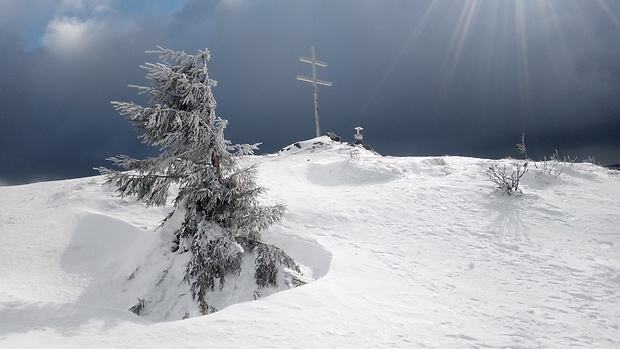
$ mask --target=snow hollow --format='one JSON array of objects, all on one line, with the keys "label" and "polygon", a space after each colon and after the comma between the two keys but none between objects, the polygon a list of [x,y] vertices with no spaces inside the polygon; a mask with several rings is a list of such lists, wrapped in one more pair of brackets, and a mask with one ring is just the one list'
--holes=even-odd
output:
[{"label": "snow hollow", "polygon": [[[171,321],[163,313],[139,317],[128,311],[145,288],[161,274],[164,261],[152,258],[152,249],[158,246],[158,225],[171,208],[147,208],[131,199],[119,199],[101,177],[0,187],[0,348],[208,348],[385,348],[564,348],[574,346],[593,348],[620,348],[620,173],[590,164],[557,163],[553,169],[531,165],[521,180],[521,195],[506,196],[496,191],[486,172],[492,164],[514,169],[517,159],[493,160],[457,157],[385,157],[321,137],[288,146],[276,154],[246,157],[243,162],[258,166],[258,183],[268,190],[261,198],[267,204],[286,204],[285,218],[264,233],[265,240],[280,247],[311,272],[315,282],[254,300],[230,299],[233,304],[212,315]],[[142,267],[141,277],[131,277],[137,267]],[[160,300],[171,302],[163,290]]]}]

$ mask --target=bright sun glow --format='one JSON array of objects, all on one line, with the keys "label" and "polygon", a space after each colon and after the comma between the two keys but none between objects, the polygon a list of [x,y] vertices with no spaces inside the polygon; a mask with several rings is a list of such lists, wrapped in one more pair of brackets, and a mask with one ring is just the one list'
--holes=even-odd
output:
[{"label": "bright sun glow", "polygon": [[[505,85],[514,86],[515,92],[510,94],[518,98],[526,113],[525,117],[533,119],[535,105],[532,79],[542,73],[534,69],[535,59],[553,60],[554,71],[541,72],[552,76],[562,76],[568,74],[576,74],[575,50],[573,37],[575,32],[580,36],[594,39],[596,23],[584,14],[586,7],[597,6],[607,19],[620,29],[620,20],[605,0],[597,0],[593,2],[583,2],[552,0],[517,0],[513,1],[471,0],[457,1],[433,0],[420,12],[411,17],[416,21],[407,40],[401,46],[374,89],[372,96],[366,103],[364,109],[368,109],[377,95],[393,77],[399,64],[407,61],[416,66],[416,58],[429,49],[429,44],[445,54],[432,58],[442,63],[440,72],[433,72],[437,86],[427,86],[435,91],[435,103],[439,107],[447,102],[456,83],[462,82],[463,74],[481,81],[480,85],[493,86],[489,81],[509,78]],[[472,66],[478,70],[471,72]]]}]

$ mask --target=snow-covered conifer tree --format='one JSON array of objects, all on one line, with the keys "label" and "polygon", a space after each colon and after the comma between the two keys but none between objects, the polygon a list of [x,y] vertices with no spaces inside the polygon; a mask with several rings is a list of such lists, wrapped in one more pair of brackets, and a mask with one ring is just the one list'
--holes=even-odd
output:
[{"label": "snow-covered conifer tree", "polygon": [[192,296],[203,315],[218,310],[209,304],[209,293],[222,289],[225,283],[239,274],[243,258],[254,258],[254,278],[258,288],[275,286],[279,279],[292,287],[302,284],[299,267],[283,250],[261,241],[260,232],[281,218],[284,206],[261,206],[256,199],[262,190],[255,182],[254,167],[244,168],[238,165],[238,157],[251,154],[257,145],[233,145],[223,137],[227,121],[216,116],[216,102],[211,91],[217,82],[209,78],[207,68],[210,52],[206,50],[193,55],[161,48],[154,52],[160,55],[161,63],[146,63],[147,76],[152,82],[151,86],[134,86],[152,98],[147,107],[128,102],[112,102],[116,109],[141,131],[142,142],[162,148],[159,156],[140,160],[123,155],[108,159],[128,171],[123,172],[104,168],[97,169],[116,185],[119,196],[135,196],[148,206],[162,206],[166,204],[170,184],[177,183],[179,190],[174,202],[174,210],[164,221],[164,226],[174,214],[185,214],[181,225],[168,230],[175,232],[169,238],[172,253],[191,255],[183,276],[190,286]]}]

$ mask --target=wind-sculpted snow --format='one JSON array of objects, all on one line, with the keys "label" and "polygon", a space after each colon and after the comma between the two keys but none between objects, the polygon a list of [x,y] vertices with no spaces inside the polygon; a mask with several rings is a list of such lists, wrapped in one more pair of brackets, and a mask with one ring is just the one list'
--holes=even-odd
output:
[{"label": "wind-sculpted snow", "polygon": [[[142,297],[149,297],[148,301],[164,303],[163,310],[146,314],[146,318],[152,321],[182,319],[182,306],[191,303],[191,298],[182,291],[188,287],[183,278],[187,258],[171,252],[169,242],[161,240],[161,229],[156,228],[169,209],[148,209],[130,199],[119,199],[100,177],[89,179],[34,184],[28,186],[4,188],[7,202],[12,198],[11,190],[23,196],[13,207],[8,207],[0,218],[8,217],[8,221],[0,223],[3,233],[0,237],[8,242],[3,247],[1,275],[4,281],[1,290],[36,302],[11,304],[10,309],[59,309],[62,314],[74,303],[86,306],[112,308],[126,311]],[[324,276],[329,268],[331,254],[310,237],[300,235],[294,236],[285,232],[280,233],[268,232],[271,243],[277,246],[283,245],[299,258],[302,268],[315,279]],[[222,292],[223,296],[213,302],[221,309],[229,305],[258,298],[258,292],[252,297],[253,281],[246,284],[227,284]],[[28,241],[21,253],[11,254],[10,241]],[[155,294],[148,294],[149,285],[157,285]],[[249,289],[249,298],[240,291]],[[272,292],[259,294],[266,298]],[[247,280],[254,280],[251,274]]]},{"label": "wind-sculpted snow", "polygon": [[363,161],[340,160],[321,162],[316,162],[309,165],[307,179],[312,183],[327,186],[344,186],[367,185],[386,183],[394,180],[400,177],[401,173],[396,167],[390,166],[383,162],[372,159]]},{"label": "wind-sculpted snow", "polygon": [[[170,208],[147,209],[129,199],[121,200],[97,177],[0,189],[0,347],[103,348],[237,347],[310,348],[616,348],[620,347],[620,172],[586,164],[558,164],[554,170],[530,163],[520,185],[523,192],[509,197],[497,191],[485,174],[491,164],[513,170],[518,159],[491,160],[456,157],[385,157],[321,137],[272,155],[244,158],[245,163],[257,165],[259,184],[268,190],[261,198],[268,204],[284,204],[288,207],[283,220],[264,233],[265,241],[276,244],[312,271],[315,282],[253,301],[234,304],[214,314],[181,321],[150,323],[126,311],[152,282],[158,282],[171,264],[160,252],[167,248],[166,242],[158,239],[155,229]],[[183,280],[175,279],[162,288],[162,295]],[[182,269],[182,260],[172,266]]]},{"label": "wind-sculpted snow", "polygon": [[301,232],[295,233],[289,232],[281,226],[264,233],[265,240],[269,242],[275,243],[284,250],[304,267],[309,269],[311,275],[316,280],[325,276],[329,270],[332,257],[332,253],[327,250],[314,239],[309,237]]},{"label": "wind-sculpted snow", "polygon": [[[392,163],[384,161],[381,156],[365,148],[361,145],[351,145],[334,141],[325,135],[311,140],[295,143],[282,149],[277,155],[285,157],[289,156],[297,160],[306,159],[308,166],[306,173],[307,180],[314,184],[325,186],[344,186],[367,185],[386,183],[394,180],[402,176],[402,171]],[[322,156],[321,154],[337,155],[334,157],[326,156],[324,160],[310,161],[310,157]]]},{"label": "wind-sculpted snow", "polygon": [[152,235],[152,232],[146,233],[142,230],[122,220],[105,215],[86,212],[78,218],[78,223],[72,235],[71,240],[66,250],[61,257],[61,265],[66,272],[73,273],[98,273],[117,266],[121,260],[135,253],[136,245],[144,244],[145,236],[148,240],[148,235]]}]

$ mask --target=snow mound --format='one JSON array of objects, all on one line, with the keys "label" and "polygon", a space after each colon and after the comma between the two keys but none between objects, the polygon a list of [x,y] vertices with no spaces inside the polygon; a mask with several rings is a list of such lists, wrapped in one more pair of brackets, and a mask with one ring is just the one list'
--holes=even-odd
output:
[{"label": "snow mound", "polygon": [[[183,214],[177,212],[167,223],[149,248],[145,250],[144,257],[134,265],[135,269],[131,273],[127,272],[123,281],[124,286],[118,290],[122,297],[129,300],[126,308],[136,305],[141,298],[144,302],[141,317],[153,321],[173,321],[202,315],[192,298],[189,285],[184,279],[186,266],[189,261],[189,254],[171,253],[170,242],[164,238],[170,236],[166,231],[175,227],[174,220],[183,219]],[[216,286],[215,290],[208,294],[209,311],[220,311],[231,305],[261,299],[282,291],[292,289],[288,275],[295,272],[284,268],[278,271],[278,281],[275,287],[260,288],[256,286],[254,275],[258,255],[256,250],[244,252],[250,256],[245,257],[236,277],[228,277],[222,287]],[[313,239],[294,236],[280,229],[273,228],[264,233],[268,236],[266,241],[282,249],[300,265],[301,273],[295,275],[307,282],[313,282],[327,273],[332,255]]]},{"label": "snow mound", "polygon": [[61,258],[61,265],[65,271],[72,273],[90,273],[101,272],[107,269],[115,267],[119,264],[119,256],[131,256],[135,254],[137,246],[144,244],[143,234],[145,235],[143,230],[122,220],[102,214],[86,213],[79,217],[79,221],[72,235],[71,241]]},{"label": "snow mound", "polygon": [[[7,304],[5,310],[12,313],[21,308],[24,315],[52,309],[59,315],[87,307],[113,309],[135,316],[127,311],[142,299],[147,307],[156,304],[158,309],[144,313],[144,318],[153,321],[179,320],[187,314],[193,316],[200,315],[189,293],[189,285],[183,278],[189,255],[172,253],[169,242],[162,239],[166,228],[156,228],[172,208],[147,208],[131,199],[119,199],[114,192],[114,188],[104,184],[101,177],[41,183],[15,187],[3,187],[0,201],[6,209],[0,214],[0,275],[1,281],[0,294],[6,294],[13,303]],[[308,281],[324,276],[329,269],[331,254],[310,237],[295,237],[280,229],[279,233],[268,232],[270,244],[291,250]],[[214,309],[220,310],[232,304],[259,299],[289,288],[283,281],[275,289],[256,289],[254,282],[254,265],[243,265],[239,283],[228,282],[212,301]],[[16,241],[28,241],[28,248],[16,248],[22,253],[15,253],[15,246],[21,245]],[[246,259],[253,261],[258,257],[254,253]]]},{"label": "snow mound", "polygon": [[291,232],[280,225],[262,234],[264,240],[272,244],[276,244],[285,251],[290,256],[304,267],[305,267],[315,281],[327,275],[329,270],[332,258],[332,253],[326,249],[319,243],[315,239],[303,234],[296,234]]},{"label": "snow mound", "polygon": [[364,185],[387,183],[400,177],[402,173],[401,170],[382,161],[360,161],[342,160],[338,159],[312,163],[309,166],[307,178],[311,183],[327,186]]},{"label": "snow mound", "polygon": [[312,153],[318,153],[327,152],[332,155],[343,154],[353,157],[368,156],[379,156],[372,151],[367,149],[362,145],[348,145],[350,144],[332,140],[329,136],[321,136],[309,140],[297,142],[281,149],[278,153],[278,155],[300,155]]},{"label": "snow mound", "polygon": [[401,177],[402,171],[399,167],[389,162],[383,161],[383,157],[360,144],[356,145],[335,141],[326,135],[309,140],[297,142],[286,147],[278,152],[278,156],[289,155],[295,158],[300,158],[308,162],[306,177],[310,183],[323,186],[345,186],[368,185],[386,183]]},{"label": "snow mound", "polygon": [[283,148],[277,154],[296,154],[310,152],[317,152],[332,149],[335,147],[339,147],[343,144],[332,140],[326,136],[323,136],[304,141],[300,141]]}]

